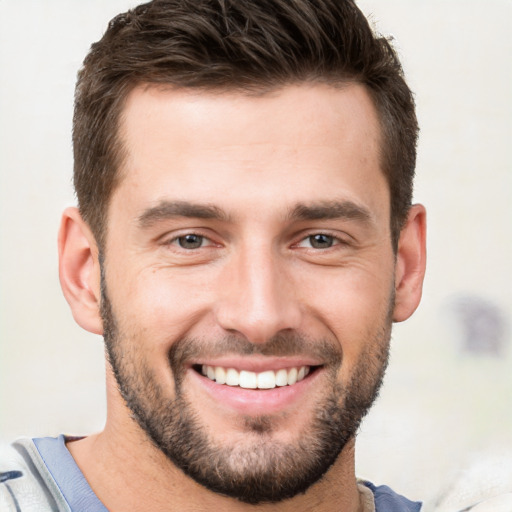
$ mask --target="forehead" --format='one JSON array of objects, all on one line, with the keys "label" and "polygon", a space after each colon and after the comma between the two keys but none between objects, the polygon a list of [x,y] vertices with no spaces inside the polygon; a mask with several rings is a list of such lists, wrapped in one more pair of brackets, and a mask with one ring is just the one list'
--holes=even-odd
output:
[{"label": "forehead", "polygon": [[386,181],[380,169],[380,130],[376,110],[364,86],[353,84],[337,87],[320,84],[303,84],[285,87],[259,96],[235,92],[208,92],[183,89],[165,89],[154,86],[137,87],[128,96],[121,120],[120,133],[125,149],[125,158],[121,168],[121,182],[112,199],[119,195],[128,196],[134,207],[144,208],[168,199],[190,201],[192,195],[201,203],[232,200],[232,206],[252,206],[278,199],[282,206],[293,207],[293,202],[304,202],[304,194],[317,195],[320,200],[338,199],[335,195],[339,193],[350,200],[376,201],[388,194]]}]

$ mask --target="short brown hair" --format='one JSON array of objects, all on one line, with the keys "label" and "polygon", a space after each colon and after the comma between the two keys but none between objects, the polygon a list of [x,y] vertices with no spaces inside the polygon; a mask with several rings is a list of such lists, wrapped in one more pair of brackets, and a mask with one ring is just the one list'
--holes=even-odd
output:
[{"label": "short brown hair", "polygon": [[382,133],[381,164],[389,185],[391,197],[391,233],[395,249],[411,203],[418,129],[412,93],[406,83],[398,57],[387,39],[373,33],[367,20],[352,0],[154,0],[113,18],[101,40],[93,44],[78,75],[75,102],[73,141],[75,161],[74,183],[81,214],[92,230],[101,248],[104,241],[109,199],[120,178],[118,170],[122,162],[123,149],[118,132],[120,114],[128,93],[139,84],[152,83],[194,88],[235,90],[260,93],[296,82],[321,82],[335,84],[355,82],[365,85],[373,100],[379,115]]}]

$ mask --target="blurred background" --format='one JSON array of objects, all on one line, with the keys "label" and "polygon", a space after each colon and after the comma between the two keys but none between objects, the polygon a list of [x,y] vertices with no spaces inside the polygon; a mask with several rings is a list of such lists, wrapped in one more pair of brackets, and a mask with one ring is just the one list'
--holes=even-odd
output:
[{"label": "blurred background", "polygon": [[[511,0],[363,0],[358,3],[381,34],[392,35],[416,98],[421,129],[415,199],[428,207],[428,268],[422,305],[411,320],[394,328],[391,363],[380,399],[363,424],[358,442],[357,473],[362,477],[385,484],[410,497],[440,503],[450,487],[481,461],[492,460],[502,465],[512,452],[512,273],[509,266],[512,259],[512,39],[509,34],[512,11]],[[73,320],[58,286],[56,234],[62,209],[75,203],[72,188],[71,121],[75,75],[91,43],[100,38],[110,17],[139,3],[125,0],[0,0],[0,438],[5,441],[21,436],[84,434],[102,428],[105,416],[103,347],[101,338],[82,331]]]}]

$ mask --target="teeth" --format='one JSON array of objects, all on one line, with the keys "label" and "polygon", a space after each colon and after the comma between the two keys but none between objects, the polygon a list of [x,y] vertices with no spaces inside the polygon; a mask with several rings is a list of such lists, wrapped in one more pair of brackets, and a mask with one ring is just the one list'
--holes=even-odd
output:
[{"label": "teeth", "polygon": [[226,380],[226,372],[224,368],[220,367],[215,367],[215,379],[217,383],[221,384],[225,384]]},{"label": "teeth", "polygon": [[276,387],[276,377],[274,371],[265,371],[257,374],[257,387],[260,389],[271,389]]},{"label": "teeth", "polygon": [[215,380],[215,368],[211,367],[212,366],[207,366],[207,377],[212,380]]},{"label": "teeth", "polygon": [[276,372],[275,377],[275,382],[276,386],[286,386],[288,383],[288,377],[287,370],[285,369],[281,369]]},{"label": "teeth", "polygon": [[225,384],[229,386],[237,386],[247,389],[271,389],[288,385],[292,385],[304,379],[310,372],[310,366],[293,367],[288,369],[282,369],[275,371],[270,370],[257,373],[249,371],[243,370],[239,372],[233,368],[215,367],[207,365],[202,365],[201,372],[211,380],[215,381],[219,384]]},{"label": "teeth", "polygon": [[227,370],[226,375],[226,384],[230,386],[239,386],[240,381],[240,377],[239,372],[231,368]]},{"label": "teeth", "polygon": [[287,381],[288,379],[288,385],[292,385],[296,383],[298,374],[297,368],[291,368],[288,372],[288,376]]},{"label": "teeth", "polygon": [[239,380],[239,386],[243,388],[250,389],[255,389],[258,387],[257,384],[257,374],[253,372],[247,371],[241,371],[239,375],[240,375]]}]

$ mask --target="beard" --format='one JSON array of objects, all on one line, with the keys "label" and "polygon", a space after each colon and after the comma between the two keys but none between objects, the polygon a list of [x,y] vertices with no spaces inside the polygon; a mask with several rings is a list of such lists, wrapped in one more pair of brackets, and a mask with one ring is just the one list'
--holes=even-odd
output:
[{"label": "beard", "polygon": [[[250,504],[275,503],[303,493],[329,470],[349,441],[355,437],[361,421],[377,398],[388,362],[393,298],[389,300],[388,310],[372,340],[364,340],[367,349],[361,353],[348,384],[342,385],[338,377],[343,358],[341,346],[336,342],[324,340],[312,340],[295,333],[281,333],[264,344],[253,344],[241,336],[229,335],[222,339],[205,341],[194,338],[183,338],[173,343],[168,355],[169,367],[173,374],[175,389],[174,397],[170,397],[158,380],[135,337],[121,329],[107,294],[104,277],[102,274],[102,297],[101,306],[106,352],[120,392],[134,419],[152,442],[177,468],[209,490]],[[200,414],[187,399],[186,388],[183,384],[188,363],[198,357],[214,357],[228,353],[242,355],[258,354],[272,356],[304,355],[317,357],[325,363],[323,367],[326,382],[323,398],[317,402],[309,420],[295,442],[278,441],[274,435],[279,419],[271,415],[241,417],[245,436],[242,442],[229,444],[216,439],[209,431]]]}]

